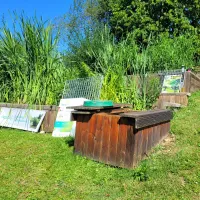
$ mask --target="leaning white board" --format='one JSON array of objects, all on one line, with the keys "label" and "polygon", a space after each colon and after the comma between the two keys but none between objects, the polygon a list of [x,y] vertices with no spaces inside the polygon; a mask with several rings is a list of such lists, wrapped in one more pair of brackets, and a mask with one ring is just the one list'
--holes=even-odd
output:
[{"label": "leaning white board", "polygon": [[74,111],[74,109],[70,109],[69,107],[76,106],[82,106],[84,102],[85,101],[89,99],[81,98],[71,98],[69,99],[61,99],[60,102],[56,120],[54,124],[54,129],[52,135],[54,137],[66,137],[70,136],[74,137],[75,135],[76,122],[74,121],[72,121],[72,111]]},{"label": "leaning white board", "polygon": [[46,111],[42,110],[23,109],[17,108],[13,108],[1,107],[0,110],[0,126],[13,128],[25,130],[34,132],[38,132],[39,129],[44,118]]}]

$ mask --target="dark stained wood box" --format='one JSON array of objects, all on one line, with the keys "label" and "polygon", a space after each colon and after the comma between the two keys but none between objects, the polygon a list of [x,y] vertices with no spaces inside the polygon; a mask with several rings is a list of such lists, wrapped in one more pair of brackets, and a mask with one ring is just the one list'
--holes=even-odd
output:
[{"label": "dark stained wood box", "polygon": [[79,110],[74,112],[73,115],[77,122],[76,129],[74,149],[74,153],[84,156],[91,159],[111,165],[126,168],[131,168],[135,167],[140,160],[156,145],[168,135],[170,128],[170,121],[172,118],[172,112],[168,110],[140,111],[142,112],[127,112],[118,114],[104,113],[103,111],[96,113],[85,112]]}]

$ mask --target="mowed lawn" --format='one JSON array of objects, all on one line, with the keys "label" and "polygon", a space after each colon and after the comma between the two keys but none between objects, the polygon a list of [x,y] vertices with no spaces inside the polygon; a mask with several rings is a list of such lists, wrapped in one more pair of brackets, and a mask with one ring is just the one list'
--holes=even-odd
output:
[{"label": "mowed lawn", "polygon": [[175,114],[171,129],[171,136],[161,145],[156,146],[146,159],[140,163],[136,169],[130,170],[111,167],[104,165],[73,154],[73,146],[70,146],[71,138],[53,138],[49,135],[36,134],[12,129],[0,128],[0,199],[4,200],[29,199],[33,200],[40,199],[53,199],[57,200],[62,199],[118,199],[122,200],[135,199],[146,199],[153,200],[162,199],[166,200],[179,199],[200,199],[200,92],[199,92],[190,97],[190,106],[182,109]]}]

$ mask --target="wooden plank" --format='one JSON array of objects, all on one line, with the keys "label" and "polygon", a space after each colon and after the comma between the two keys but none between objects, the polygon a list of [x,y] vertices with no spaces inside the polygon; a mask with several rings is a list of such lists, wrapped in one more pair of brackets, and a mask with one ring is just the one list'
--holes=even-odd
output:
[{"label": "wooden plank", "polygon": [[180,104],[186,106],[187,106],[188,101],[187,103],[188,99],[188,98],[185,94],[185,96],[181,96],[180,99]]},{"label": "wooden plank", "polygon": [[148,153],[150,151],[152,146],[154,145],[152,145],[153,143],[153,127],[149,127],[148,130],[148,142],[147,147]]},{"label": "wooden plank", "polygon": [[127,117],[134,118],[148,116],[154,116],[156,114],[170,114],[171,112],[167,110],[165,110],[159,109],[161,110],[156,110],[140,111],[134,111],[126,113],[119,115],[122,117]]},{"label": "wooden plank", "polygon": [[166,122],[168,123],[165,123],[165,131],[163,135],[163,140],[169,133],[169,126],[170,122]]},{"label": "wooden plank", "polygon": [[149,128],[145,128],[143,131],[143,144],[142,151],[143,149],[142,153],[142,157],[146,156],[148,151],[148,140]]},{"label": "wooden plank", "polygon": [[53,132],[54,126],[54,124],[56,120],[57,115],[57,111],[49,111],[50,113],[49,120],[48,129],[49,127],[48,131],[44,131],[47,132]]},{"label": "wooden plank", "polygon": [[89,127],[88,140],[87,144],[88,142],[87,149],[87,156],[91,158],[93,158],[94,147],[95,133],[96,129],[97,119],[96,115],[92,115],[91,119],[90,120]]},{"label": "wooden plank", "polygon": [[169,102],[174,103],[175,103],[175,97],[176,96],[172,95],[171,94]]},{"label": "wooden plank", "polygon": [[139,151],[140,147],[139,143],[140,141],[140,131],[139,131],[135,129],[134,130],[134,143],[133,147],[134,145],[133,158],[133,167],[135,167],[136,166],[138,162],[138,158],[140,153]]},{"label": "wooden plank", "polygon": [[151,148],[155,146],[156,140],[156,134],[157,126],[153,126],[152,129],[152,139]]},{"label": "wooden plank", "polygon": [[[123,113],[131,111],[129,108],[116,108],[114,109],[107,109],[101,110],[101,114],[102,113],[117,114]],[[75,116],[78,114],[83,114],[87,115],[90,114],[94,114],[100,112],[100,111],[94,110],[88,111],[85,110],[81,111],[72,111],[72,113],[74,116],[74,118],[76,118]]]},{"label": "wooden plank", "polygon": [[89,123],[91,116],[92,115],[82,115],[82,119],[81,130],[81,150],[82,156],[88,155],[87,154],[88,141],[89,127]]},{"label": "wooden plank", "polygon": [[76,126],[76,130],[74,144],[74,152],[78,154],[81,154],[81,140],[82,124],[82,117],[84,116],[80,115],[78,116],[77,117]]},{"label": "wooden plank", "polygon": [[105,115],[101,114],[96,114],[97,120],[96,129],[94,139],[94,146],[93,159],[97,160],[98,162],[101,154],[102,137],[103,123],[103,116]]},{"label": "wooden plank", "polygon": [[119,120],[120,118],[121,117],[113,115],[115,116],[112,116],[111,126],[110,135],[110,147],[108,159],[108,163],[114,165],[116,165],[117,151],[118,136],[119,132]]},{"label": "wooden plank", "polygon": [[156,140],[157,138],[156,142],[155,146],[156,145],[161,141],[161,125],[160,123],[157,127],[157,133],[156,133],[157,135]]},{"label": "wooden plank", "polygon": [[100,107],[102,106],[94,107],[95,106],[91,107],[81,106],[77,106],[69,107],[69,108],[79,111],[98,111],[98,112],[102,110],[114,109],[121,108],[121,106],[117,104],[112,105],[114,106],[110,106],[102,107],[104,106]]},{"label": "wooden plank", "polygon": [[160,131],[160,139],[161,141],[164,137],[166,129],[165,131],[166,127],[165,129],[166,126],[166,123],[162,123],[164,124],[161,124]]},{"label": "wooden plank", "polygon": [[47,111],[44,118],[42,123],[41,126],[40,131],[51,132],[52,132],[54,127],[54,122],[56,122],[52,119],[54,119],[54,116],[51,115],[55,114],[50,111]]},{"label": "wooden plank", "polygon": [[191,79],[193,79],[199,82],[200,84],[200,78],[196,75],[194,73],[190,72]]},{"label": "wooden plank", "polygon": [[175,103],[180,104],[180,97],[181,99],[180,95],[176,95],[175,98]]},{"label": "wooden plank", "polygon": [[126,120],[125,118],[121,118],[119,124],[119,133],[118,137],[117,154],[117,158],[116,160],[117,166],[124,167],[125,157],[126,151],[126,147],[127,133],[127,129]]},{"label": "wooden plank", "polygon": [[163,98],[160,94],[157,105],[158,108],[162,108],[162,103],[163,101],[162,100]]},{"label": "wooden plank", "polygon": [[137,164],[142,158],[142,156],[143,148],[142,150],[143,146],[143,130],[141,130],[137,132],[137,137],[138,135],[137,140],[137,144],[138,142],[137,147],[137,160],[136,158],[137,162],[136,160]]},{"label": "wooden plank", "polygon": [[103,124],[104,122],[102,133],[102,143],[101,150],[100,161],[102,161],[107,164],[108,162],[108,155],[109,149],[110,139],[111,123],[111,117],[113,116],[109,115],[104,115],[103,118]]},{"label": "wooden plank", "polygon": [[174,96],[182,96],[189,95],[190,97],[190,93],[188,92],[182,92],[178,93],[162,93],[161,92],[160,97],[168,97],[173,95]]},{"label": "wooden plank", "polygon": [[166,110],[166,112],[161,113],[157,113],[153,115],[145,116],[143,116],[135,118],[135,127],[136,129],[140,129],[148,126],[155,125],[159,123],[160,123],[171,120],[173,116],[172,112],[168,110]]},{"label": "wooden plank", "polygon": [[132,168],[133,166],[133,160],[134,144],[134,139],[135,139],[134,135],[135,137],[134,132],[134,124],[132,123],[129,124],[131,125],[127,125],[127,135],[126,150],[125,161],[125,165],[123,165],[127,168]]},{"label": "wooden plank", "polygon": [[190,88],[191,80],[190,72],[185,72],[184,79],[184,87],[186,92],[190,92]]},{"label": "wooden plank", "polygon": [[166,134],[167,136],[170,132],[170,122],[167,123],[167,129]]}]

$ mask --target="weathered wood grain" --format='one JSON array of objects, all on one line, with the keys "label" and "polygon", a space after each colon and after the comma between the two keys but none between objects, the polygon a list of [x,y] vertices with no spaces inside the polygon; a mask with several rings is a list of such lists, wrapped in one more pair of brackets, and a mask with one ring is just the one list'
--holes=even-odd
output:
[{"label": "weathered wood grain", "polygon": [[102,148],[102,135],[103,125],[104,127],[103,119],[104,115],[100,114],[98,114],[96,115],[97,119],[96,119],[97,121],[95,133],[94,140],[94,146],[93,159],[97,160],[98,162],[101,154]]},{"label": "weathered wood grain", "polygon": [[108,164],[115,165],[116,165],[117,151],[118,138],[119,132],[119,121],[120,117],[118,115],[114,115],[110,118],[112,119],[111,123],[110,138],[110,146],[108,158]]},{"label": "weathered wood grain", "polygon": [[110,140],[111,124],[111,116],[109,115],[104,115],[103,118],[103,124],[104,122],[102,133],[102,144],[101,149],[102,147],[100,158],[100,160],[107,164],[108,163],[108,159],[110,144]]},{"label": "weathered wood grain", "polygon": [[134,124],[132,123],[129,124],[131,125],[127,125],[127,136],[126,149],[125,160],[124,167],[129,168],[133,167],[133,159],[134,145],[134,141],[135,137],[134,132]]},{"label": "weathered wood grain", "polygon": [[81,141],[82,127],[82,120],[83,116],[82,115],[78,115],[80,116],[77,116],[76,127],[76,131],[74,145],[74,152],[78,154],[82,154],[81,149],[81,143],[82,145]]},{"label": "weathered wood grain", "polygon": [[88,133],[87,141],[88,145],[87,144],[87,149],[86,153],[89,158],[93,158],[94,146],[95,134],[97,121],[97,117],[96,115],[92,115],[88,128],[89,132]]},{"label": "weathered wood grain", "polygon": [[121,118],[119,124],[119,133],[118,137],[117,152],[117,158],[116,160],[117,166],[124,167],[125,157],[126,153],[126,149],[127,133],[127,129],[126,120],[125,118]]}]

